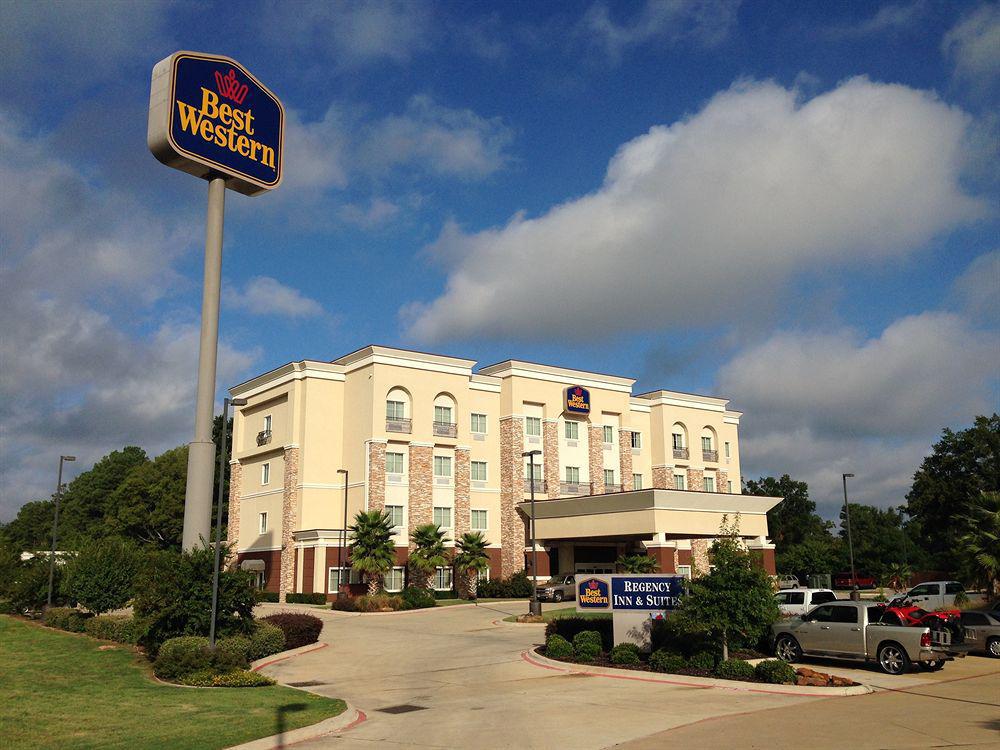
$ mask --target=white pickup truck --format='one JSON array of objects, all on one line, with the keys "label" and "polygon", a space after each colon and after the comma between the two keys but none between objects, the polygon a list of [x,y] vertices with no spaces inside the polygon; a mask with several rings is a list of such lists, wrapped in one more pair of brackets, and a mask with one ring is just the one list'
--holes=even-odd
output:
[{"label": "white pickup truck", "polygon": [[790,588],[779,591],[774,596],[776,602],[783,617],[790,617],[802,615],[817,606],[837,599],[836,594],[830,589]]},{"label": "white pickup truck", "polygon": [[967,643],[955,643],[951,632],[915,626],[885,625],[878,623],[885,609],[869,602],[838,600],[816,607],[801,617],[777,622],[771,627],[775,654],[786,662],[796,662],[804,655],[867,662],[876,662],[883,672],[893,675],[906,674],[914,663],[928,671],[940,669],[945,662],[965,655],[973,647]]}]

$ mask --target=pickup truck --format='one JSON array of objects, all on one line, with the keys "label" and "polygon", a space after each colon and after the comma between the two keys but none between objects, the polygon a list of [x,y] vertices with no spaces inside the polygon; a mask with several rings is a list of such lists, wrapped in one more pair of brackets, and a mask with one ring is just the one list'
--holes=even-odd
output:
[{"label": "pickup truck", "polygon": [[820,589],[800,588],[796,587],[780,591],[774,595],[775,600],[783,617],[801,616],[817,606],[837,599],[835,593],[828,589]]},{"label": "pickup truck", "polygon": [[876,581],[873,576],[863,573],[858,573],[854,576],[849,572],[836,573],[833,577],[833,587],[836,589],[845,590],[852,589],[855,585],[859,589],[874,589],[876,586]]},{"label": "pickup truck", "polygon": [[933,581],[919,584],[910,589],[904,596],[915,604],[929,611],[943,607],[954,607],[956,596],[965,594],[964,586],[960,582],[954,581]]},{"label": "pickup truck", "polygon": [[775,623],[771,628],[775,655],[787,662],[795,662],[804,655],[864,662],[876,662],[882,671],[891,675],[906,674],[915,663],[928,672],[942,668],[945,662],[965,655],[973,647],[967,643],[953,643],[953,634],[947,630],[879,624],[884,607],[861,601],[834,601],[816,607],[801,617]]}]

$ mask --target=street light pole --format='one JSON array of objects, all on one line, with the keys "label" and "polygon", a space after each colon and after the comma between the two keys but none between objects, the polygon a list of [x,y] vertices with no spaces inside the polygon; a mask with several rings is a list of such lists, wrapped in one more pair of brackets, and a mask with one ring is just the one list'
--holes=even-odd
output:
[{"label": "street light pole", "polygon": [[348,500],[349,470],[345,469],[338,469],[336,473],[344,475],[344,505],[342,534],[340,542],[338,546],[338,588],[337,595],[338,599],[344,599],[347,595],[344,584],[344,568],[342,563],[344,547],[346,546],[347,540]]},{"label": "street light pole", "polygon": [[215,529],[215,548],[212,593],[211,615],[209,639],[211,648],[215,648],[215,637],[218,603],[218,591],[221,559],[221,541],[222,507],[226,460],[227,456],[227,431],[230,405],[243,406],[247,405],[247,400],[242,398],[230,399],[226,397],[224,403],[221,436],[221,441],[218,465],[219,476],[216,503],[217,507]]},{"label": "street light pole", "polygon": [[48,586],[47,601],[47,607],[51,607],[52,603],[55,562],[55,558],[61,494],[62,490],[62,474],[64,461],[75,461],[77,457],[61,455],[59,464],[56,493],[55,498],[55,505],[53,529]]},{"label": "street light pole", "polygon": [[537,549],[535,533],[535,469],[534,456],[542,454],[538,449],[525,452],[521,455],[529,459],[531,517],[530,522],[530,532],[532,551],[532,594],[529,606],[529,614],[539,616],[541,615],[541,606],[537,596],[537,573],[538,569],[537,562]]},{"label": "street light pole", "polygon": [[855,475],[851,473],[846,473],[842,475],[843,485],[845,517],[846,521],[849,550],[852,585],[851,599],[856,600],[860,600],[855,570],[852,536],[850,521],[849,509],[846,480],[848,477],[853,478]]}]

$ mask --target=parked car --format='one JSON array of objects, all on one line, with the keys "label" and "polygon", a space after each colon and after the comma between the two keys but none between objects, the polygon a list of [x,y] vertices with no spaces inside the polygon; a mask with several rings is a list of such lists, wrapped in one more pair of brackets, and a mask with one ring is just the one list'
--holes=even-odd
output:
[{"label": "parked car", "polygon": [[853,579],[850,572],[836,573],[833,578],[833,588],[842,590],[851,589],[856,585],[860,589],[873,589],[877,586],[874,576],[862,573],[856,573]]},{"label": "parked car", "polygon": [[965,611],[960,614],[961,621],[969,637],[974,638],[973,652],[981,652],[993,658],[1000,658],[1000,612]]},{"label": "parked car", "polygon": [[800,583],[797,577],[793,575],[782,575],[777,577],[777,582],[779,590],[798,588]]},{"label": "parked car", "polygon": [[783,616],[799,616],[804,614],[814,607],[824,603],[836,600],[837,598],[834,592],[828,589],[791,588],[777,592],[774,597]]},{"label": "parked car", "polygon": [[540,601],[549,601],[558,602],[575,599],[575,574],[556,575],[545,583],[537,587],[537,596]]},{"label": "parked car", "polygon": [[882,671],[891,675],[906,674],[915,663],[928,672],[942,668],[945,662],[964,655],[972,648],[968,643],[955,644],[949,631],[925,628],[878,624],[884,608],[867,602],[838,600],[815,607],[802,617],[781,621],[771,626],[775,656],[787,662],[796,662],[804,655],[864,662],[876,662]]},{"label": "parked car", "polygon": [[905,596],[916,605],[928,610],[932,610],[944,607],[954,607],[956,595],[965,594],[964,586],[960,582],[954,581],[934,581],[919,584],[910,589]]}]

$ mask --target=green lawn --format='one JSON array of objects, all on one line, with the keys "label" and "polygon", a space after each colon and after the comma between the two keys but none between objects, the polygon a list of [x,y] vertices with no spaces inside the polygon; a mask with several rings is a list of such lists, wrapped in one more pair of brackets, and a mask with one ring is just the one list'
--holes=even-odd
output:
[{"label": "green lawn", "polygon": [[[611,614],[600,612],[577,612],[574,606],[563,608],[543,611],[542,615],[543,621],[548,622],[554,619],[564,617],[580,617],[590,619],[606,619],[611,617]],[[513,615],[503,619],[507,622],[516,622],[517,616]]]},{"label": "green lawn", "polygon": [[345,702],[279,686],[241,689],[199,689],[168,686],[153,681],[147,661],[126,646],[99,652],[104,643],[85,636],[60,632],[0,615],[0,745],[6,748],[221,748],[318,722],[345,711]]},{"label": "green lawn", "polygon": [[[474,603],[467,599],[440,599],[435,602],[436,606],[450,606],[462,604],[469,604]],[[483,598],[476,601],[480,604],[506,602],[527,601],[527,598],[515,598],[499,599]]]}]

